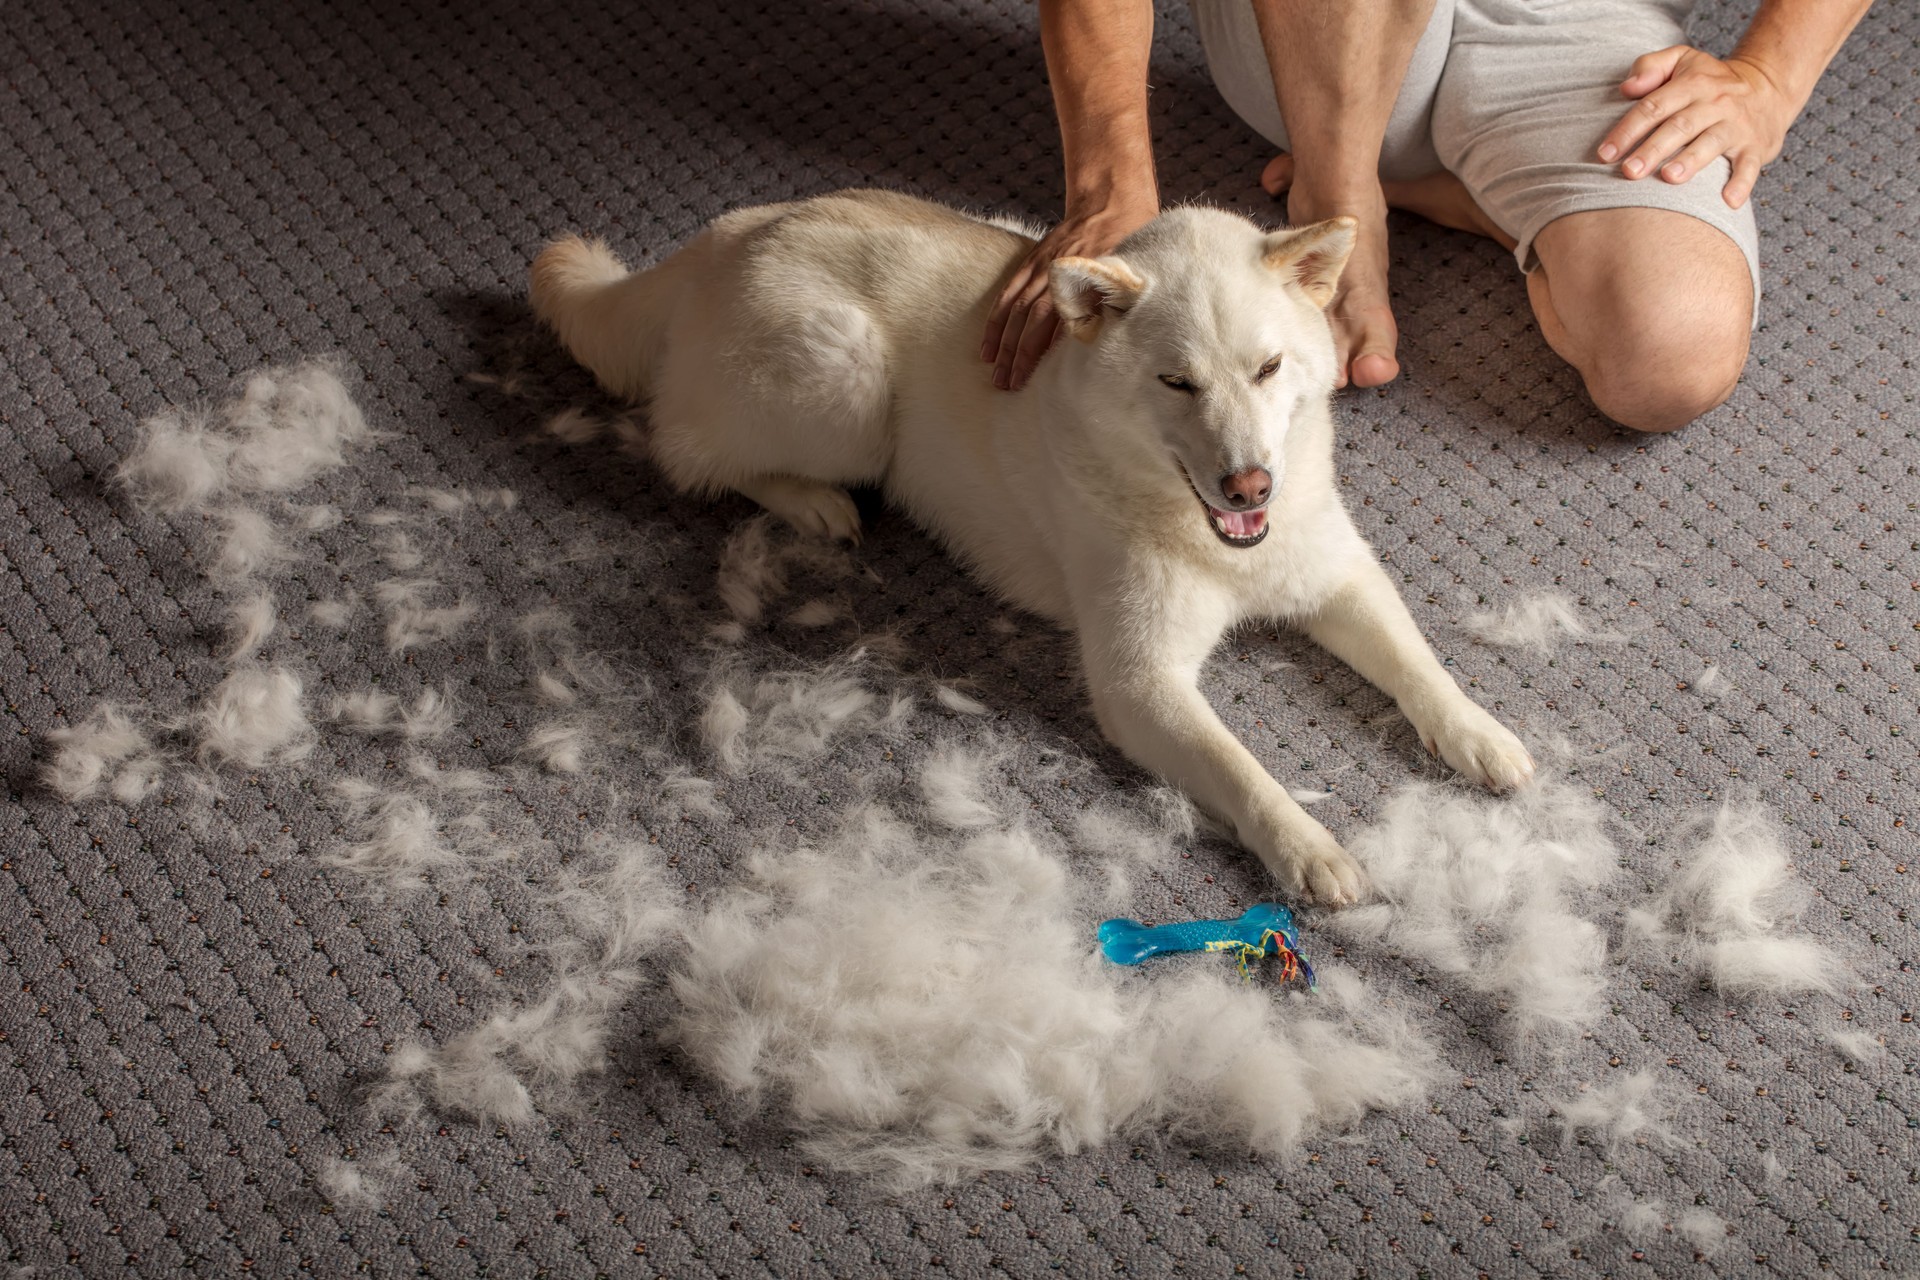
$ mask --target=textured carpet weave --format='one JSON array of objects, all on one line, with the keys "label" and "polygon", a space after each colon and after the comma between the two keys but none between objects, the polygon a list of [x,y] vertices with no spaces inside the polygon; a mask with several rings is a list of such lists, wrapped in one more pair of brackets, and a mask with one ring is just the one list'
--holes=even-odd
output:
[{"label": "textured carpet weave", "polygon": [[[691,904],[727,878],[745,828],[695,815],[655,824],[604,801],[645,759],[611,754],[579,786],[529,780],[514,817],[532,855],[473,894],[386,900],[313,855],[338,843],[346,819],[312,778],[401,768],[391,743],[327,744],[306,767],[185,775],[139,803],[62,801],[39,782],[49,735],[107,701],[172,716],[216,683],[229,594],[208,577],[202,521],[139,514],[108,479],[147,414],[224,394],[252,368],[338,353],[381,440],[303,497],[360,516],[408,503],[409,487],[516,493],[513,509],[407,518],[448,586],[490,618],[554,602],[638,689],[634,732],[684,733],[697,708],[688,656],[708,641],[721,546],[752,508],[689,501],[602,444],[565,448],[538,434],[548,412],[594,398],[517,301],[531,254],[563,230],[601,234],[633,262],[656,259],[728,207],[868,184],[1045,221],[1059,209],[1059,154],[1032,8],[1002,0],[829,0],[807,5],[12,3],[0,22],[0,519],[4,804],[0,842],[0,1242],[16,1275],[702,1276],[1039,1273],[1351,1276],[1869,1275],[1920,1272],[1920,1088],[1916,1084],[1912,807],[1920,728],[1920,379],[1913,298],[1920,289],[1920,12],[1882,0],[1841,54],[1758,191],[1765,292],[1749,366],[1730,403],[1676,436],[1643,439],[1610,428],[1538,335],[1510,258],[1490,243],[1397,217],[1394,277],[1405,376],[1336,402],[1344,492],[1446,661],[1531,742],[1563,739],[1623,831],[1621,904],[1656,881],[1678,819],[1730,796],[1770,807],[1812,899],[1804,924],[1860,975],[1845,999],[1729,1001],[1626,955],[1603,1018],[1554,1070],[1593,1084],[1644,1070],[1686,1100],[1675,1149],[1561,1140],[1487,1001],[1426,985],[1449,1073],[1424,1104],[1272,1160],[1171,1140],[1046,1159],[1034,1170],[897,1195],[807,1163],[776,1119],[730,1097],[652,1037],[660,998],[638,995],[585,1102],[506,1128],[435,1114],[381,1125],[365,1106],[401,1044],[454,1037],[509,1000],[543,918],[534,887],[595,825],[663,846]],[[854,578],[829,584],[846,627],[765,626],[749,644],[824,661],[859,631],[891,630],[910,678],[959,682],[1014,740],[1093,758],[1092,786],[1124,792],[1146,781],[1101,745],[1083,710],[1070,642],[1000,608],[899,517],[877,515]],[[1203,682],[1230,725],[1285,783],[1338,791],[1316,814],[1338,833],[1372,818],[1384,793],[1421,767],[1416,744],[1367,724],[1387,701],[1300,640],[1248,632],[1214,658]],[[528,729],[475,637],[403,654],[285,622],[273,653],[313,674],[312,705],[363,686],[457,689],[468,710],[439,767],[505,768]],[[1164,194],[1275,217],[1254,181],[1267,153],[1212,92],[1183,8],[1161,8],[1152,105]],[[1221,916],[1266,892],[1253,860],[1205,837],[1139,889],[1141,910]],[[1550,658],[1473,643],[1463,616],[1547,589],[1625,642],[1568,644]],[[733,812],[787,812],[803,829],[896,764],[848,747],[818,797],[749,780],[727,799]],[[274,580],[283,606],[355,590],[351,524]],[[1728,1224],[1709,1246],[1661,1223],[1635,1240],[1601,1187],[1611,1173],[1672,1219],[1699,1207]],[[1715,3],[1696,25],[1701,44],[1727,50],[1746,13]],[[1409,960],[1348,957],[1368,974],[1420,978]],[[343,1159],[384,1189],[356,1197],[338,1181]],[[1842,1026],[1881,1046],[1849,1057],[1830,1042]]]}]

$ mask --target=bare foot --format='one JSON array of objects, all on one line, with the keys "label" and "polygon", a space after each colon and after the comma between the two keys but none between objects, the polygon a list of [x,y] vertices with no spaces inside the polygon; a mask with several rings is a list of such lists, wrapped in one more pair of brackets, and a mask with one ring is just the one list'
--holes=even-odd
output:
[{"label": "bare foot", "polygon": [[1274,198],[1287,195],[1289,222],[1299,226],[1344,213],[1360,219],[1358,241],[1340,281],[1339,289],[1329,309],[1335,337],[1339,368],[1335,386],[1378,386],[1394,379],[1400,371],[1396,357],[1397,329],[1393,319],[1387,283],[1386,200],[1377,182],[1367,190],[1331,193],[1306,190],[1306,183],[1295,183],[1293,157],[1283,152],[1266,166],[1260,182]]},{"label": "bare foot", "polygon": [[1443,226],[1488,237],[1511,251],[1517,242],[1485,213],[1457,177],[1449,171],[1442,171],[1414,180],[1381,183],[1384,196],[1390,207],[1410,212]]}]

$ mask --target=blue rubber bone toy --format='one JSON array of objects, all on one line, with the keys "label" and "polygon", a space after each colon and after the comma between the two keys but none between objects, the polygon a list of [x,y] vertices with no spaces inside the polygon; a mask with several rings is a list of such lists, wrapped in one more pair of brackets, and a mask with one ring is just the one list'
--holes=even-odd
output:
[{"label": "blue rubber bone toy", "polygon": [[1310,989],[1315,985],[1312,968],[1298,953],[1297,934],[1290,909],[1280,904],[1256,904],[1237,919],[1176,922],[1148,927],[1132,919],[1112,918],[1099,925],[1098,936],[1107,959],[1119,964],[1134,965],[1155,954],[1186,951],[1235,952],[1244,978],[1250,977],[1249,961],[1267,953],[1281,957],[1280,981],[1287,981],[1303,975]]}]

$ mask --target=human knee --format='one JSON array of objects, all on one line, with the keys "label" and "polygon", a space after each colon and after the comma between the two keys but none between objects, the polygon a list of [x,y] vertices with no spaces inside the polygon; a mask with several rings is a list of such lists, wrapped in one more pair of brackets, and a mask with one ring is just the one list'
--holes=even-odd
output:
[{"label": "human knee", "polygon": [[1592,348],[1591,357],[1580,370],[1593,403],[1612,420],[1632,429],[1649,433],[1670,432],[1683,427],[1727,401],[1739,381],[1749,352],[1747,327],[1680,326],[1644,320],[1641,324],[1625,326]]},{"label": "human knee", "polygon": [[1571,215],[1548,225],[1536,240],[1542,271],[1533,282],[1536,308],[1551,312],[1550,341],[1579,371],[1596,406],[1620,424],[1649,433],[1677,430],[1726,401],[1738,381],[1748,356],[1754,295],[1748,263],[1734,240],[1711,226],[1674,211],[1644,208],[1626,208]]}]

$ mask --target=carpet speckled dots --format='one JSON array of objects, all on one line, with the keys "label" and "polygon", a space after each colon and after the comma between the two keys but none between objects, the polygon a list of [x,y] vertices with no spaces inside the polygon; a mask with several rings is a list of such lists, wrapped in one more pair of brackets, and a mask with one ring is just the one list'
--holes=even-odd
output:
[{"label": "carpet speckled dots", "polygon": [[[835,1169],[797,1114],[794,1072],[755,1098],[728,1090],[699,1043],[679,1043],[665,920],[737,917],[746,885],[786,893],[804,868],[778,859],[754,882],[751,850],[827,849],[863,800],[944,825],[939,851],[1024,822],[1033,848],[992,868],[1057,866],[1082,914],[1233,915],[1265,890],[1249,860],[1180,820],[1087,726],[1068,643],[989,599],[901,519],[882,515],[853,562],[788,553],[753,619],[737,611],[751,508],[680,500],[619,447],[637,429],[531,328],[517,299],[525,263],[548,235],[585,229],[644,262],[728,207],[867,182],[1043,220],[1058,206],[1057,152],[1030,9],[1014,5],[847,5],[771,17],[745,4],[619,10],[24,5],[6,23],[0,417],[16,443],[5,468],[8,911],[0,1228],[12,1265],[40,1274],[816,1275],[1009,1272],[1365,1275],[1878,1274],[1917,1266],[1908,812],[1915,732],[1913,294],[1915,16],[1883,3],[1844,50],[1759,191],[1765,294],[1748,373],[1729,404],[1673,438],[1631,439],[1602,423],[1533,329],[1512,264],[1491,244],[1396,221],[1403,379],[1338,401],[1347,496],[1443,657],[1534,744],[1552,746],[1606,838],[1554,892],[1607,945],[1589,1015],[1554,1053],[1516,1035],[1525,998],[1386,920],[1305,921],[1305,946],[1378,998],[1353,1025],[1400,1015],[1433,1046],[1417,1103],[1385,1098],[1349,1132],[1257,1157],[1204,1107],[1077,1152],[914,1191]],[[1293,637],[1245,634],[1208,666],[1206,692],[1255,753],[1343,837],[1389,829],[1421,762],[1376,692]],[[108,478],[156,411],[226,401],[247,372],[331,354],[375,434],[293,489],[253,488],[198,510],[142,511]],[[1676,896],[1686,819],[1764,810],[1805,898],[1774,923],[1853,973],[1839,994],[1730,990]],[[1272,216],[1253,180],[1266,156],[1209,89],[1183,11],[1161,18],[1152,101],[1166,192]],[[61,730],[111,704],[145,743],[102,763],[94,796],[69,802],[41,781]],[[1547,593],[1590,634],[1504,648],[1483,618]],[[219,692],[299,712],[269,738],[205,746]],[[925,763],[944,748],[982,765],[970,790],[928,796]],[[581,411],[605,438],[567,445],[542,428],[569,407]],[[1726,49],[1743,15],[1710,6],[1697,37]],[[1767,855],[1773,838],[1733,826],[1733,852]],[[812,673],[792,720],[781,673]],[[546,1013],[569,1039],[516,1035]],[[713,722],[724,689],[746,719]]]}]

